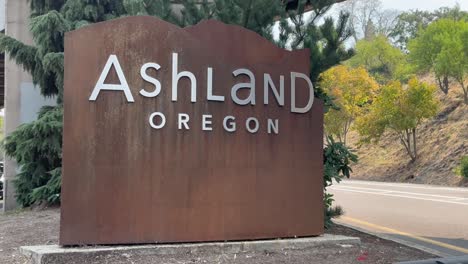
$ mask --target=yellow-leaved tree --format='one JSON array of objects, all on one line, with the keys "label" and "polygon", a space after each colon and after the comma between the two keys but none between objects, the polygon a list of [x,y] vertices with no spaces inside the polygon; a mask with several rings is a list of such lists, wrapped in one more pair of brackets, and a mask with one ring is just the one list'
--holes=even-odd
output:
[{"label": "yellow-leaved tree", "polygon": [[329,135],[335,136],[346,145],[348,132],[349,132],[355,119],[359,116],[366,112],[369,104],[374,99],[379,88],[379,85],[367,71],[363,67],[353,68],[341,65],[332,68],[325,72],[321,76],[321,88],[334,98],[334,102],[339,109],[330,109],[325,116],[325,132]]},{"label": "yellow-leaved tree", "polygon": [[404,147],[412,162],[418,158],[417,143],[417,129],[424,119],[433,118],[438,112],[439,101],[434,95],[437,87],[421,82],[415,78],[411,78],[406,86],[402,85],[399,81],[392,82],[381,88],[378,96],[372,104],[368,113],[358,118],[356,122],[356,126],[363,142],[377,141],[387,131],[398,135],[400,142]]}]

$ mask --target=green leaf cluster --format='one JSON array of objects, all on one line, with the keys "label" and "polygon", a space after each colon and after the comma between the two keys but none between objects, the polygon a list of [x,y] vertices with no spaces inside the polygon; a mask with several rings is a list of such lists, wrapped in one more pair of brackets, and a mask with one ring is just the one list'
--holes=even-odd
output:
[{"label": "green leaf cluster", "polygon": [[[334,183],[338,183],[345,178],[349,178],[352,172],[351,165],[359,160],[358,159],[357,155],[350,149],[344,145],[344,143],[335,141],[333,137],[331,136],[326,138],[326,145],[324,149],[324,191]],[[332,225],[331,219],[335,217],[339,216],[343,213],[340,207],[333,207],[333,195],[326,192],[324,196],[325,212],[325,226],[328,227]]]},{"label": "green leaf cluster", "polygon": [[339,140],[345,144],[347,143],[347,135],[351,128],[355,119],[364,113],[378,92],[379,85],[363,67],[352,68],[342,65],[338,65],[321,74],[321,87],[336,100],[333,101],[338,108],[329,110],[325,115],[325,130],[327,134],[336,136]]},{"label": "green leaf cluster", "polygon": [[460,164],[455,169],[455,173],[460,176],[468,179],[468,156],[462,156],[460,160]]},{"label": "green leaf cluster", "polygon": [[370,40],[361,40],[356,43],[356,55],[347,62],[350,66],[355,67],[363,66],[380,84],[385,84],[390,81],[397,80],[405,82],[411,78],[414,70],[409,63],[406,55],[399,49],[393,46],[392,46],[386,36],[380,35]]},{"label": "green leaf cluster", "polygon": [[458,82],[463,90],[465,103],[468,104],[468,88],[465,83],[468,78],[468,21],[448,19],[441,19],[429,25],[426,29],[420,31],[418,37],[409,42],[410,59],[420,72],[434,72],[437,81],[441,90],[447,95],[449,86],[449,78]]},{"label": "green leaf cluster", "polygon": [[438,100],[434,97],[435,87],[419,81],[415,77],[408,82],[406,87],[397,81],[388,84],[382,87],[380,92],[370,108],[369,112],[357,119],[356,125],[363,142],[378,141],[387,130],[396,134],[405,148],[411,160],[417,160],[417,139],[416,135],[418,126],[426,119],[433,117],[437,114],[439,104]]}]

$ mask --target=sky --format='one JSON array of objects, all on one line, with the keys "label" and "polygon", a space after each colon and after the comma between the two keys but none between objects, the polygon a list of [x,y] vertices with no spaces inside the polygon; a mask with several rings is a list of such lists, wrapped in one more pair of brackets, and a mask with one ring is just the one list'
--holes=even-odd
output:
[{"label": "sky", "polygon": [[452,7],[457,3],[459,4],[462,10],[468,11],[468,0],[381,0],[382,4],[385,9],[395,9],[403,11],[411,10],[412,9],[427,10],[429,11],[437,9],[441,7],[447,6]]}]

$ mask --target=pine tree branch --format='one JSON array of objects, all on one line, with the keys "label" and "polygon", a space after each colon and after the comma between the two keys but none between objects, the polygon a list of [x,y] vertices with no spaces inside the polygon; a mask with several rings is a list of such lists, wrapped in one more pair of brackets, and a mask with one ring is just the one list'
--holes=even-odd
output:
[{"label": "pine tree branch", "polygon": [[54,76],[55,74],[56,81],[55,79],[56,86],[59,90],[59,97],[63,88],[64,64],[64,53],[62,52],[58,52],[56,53],[49,53],[44,56],[43,61],[43,66],[45,71],[53,73]]},{"label": "pine tree branch", "polygon": [[35,43],[40,43],[38,52],[43,56],[50,52],[62,52],[64,49],[64,36],[65,32],[69,31],[71,27],[69,22],[57,11],[53,10],[41,16],[36,17],[31,19],[30,30],[33,36]]},{"label": "pine tree branch", "polygon": [[15,39],[11,37],[1,34],[0,37],[0,51],[8,54],[11,58],[15,60],[17,64],[22,66],[24,70],[32,74],[36,67],[36,60],[37,48],[33,46],[27,45],[22,42]]}]

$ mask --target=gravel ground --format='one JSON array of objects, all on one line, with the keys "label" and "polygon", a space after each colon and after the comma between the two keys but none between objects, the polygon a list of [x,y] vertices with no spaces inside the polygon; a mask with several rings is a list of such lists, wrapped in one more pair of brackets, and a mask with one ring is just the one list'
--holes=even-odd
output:
[{"label": "gravel ground", "polygon": [[[361,246],[336,246],[318,247],[302,250],[287,250],[271,252],[267,251],[235,254],[213,254],[209,252],[201,252],[162,256],[150,255],[111,254],[104,256],[88,256],[85,260],[75,257],[63,263],[71,264],[76,263],[110,263],[114,264],[147,263],[169,263],[173,264],[186,263],[237,263],[241,264],[272,263],[287,263],[308,264],[312,263],[335,264],[367,263],[375,264],[431,258],[435,256],[430,254],[389,241],[365,234],[349,228],[338,225],[327,231],[328,233],[360,237],[362,242]],[[25,245],[56,244],[58,240],[59,224],[60,213],[58,208],[42,210],[26,210],[0,215],[0,263],[23,264],[28,260],[19,253],[19,247]]]}]

